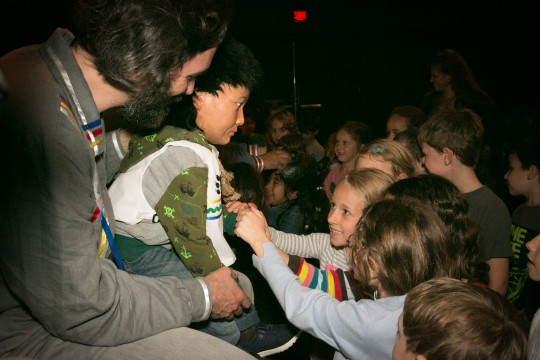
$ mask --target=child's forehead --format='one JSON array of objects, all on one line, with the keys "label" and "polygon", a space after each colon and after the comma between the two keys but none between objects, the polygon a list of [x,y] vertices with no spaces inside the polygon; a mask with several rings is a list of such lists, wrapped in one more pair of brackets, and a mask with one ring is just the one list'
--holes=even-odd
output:
[{"label": "child's forehead", "polygon": [[362,207],[365,201],[364,194],[358,189],[354,188],[351,184],[346,181],[340,181],[336,187],[333,194],[332,199],[334,203],[343,203],[347,204],[351,206],[358,206]]},{"label": "child's forehead", "polygon": [[337,132],[336,136],[336,140],[347,139],[347,140],[352,139],[353,139],[352,135],[345,129],[341,129]]}]

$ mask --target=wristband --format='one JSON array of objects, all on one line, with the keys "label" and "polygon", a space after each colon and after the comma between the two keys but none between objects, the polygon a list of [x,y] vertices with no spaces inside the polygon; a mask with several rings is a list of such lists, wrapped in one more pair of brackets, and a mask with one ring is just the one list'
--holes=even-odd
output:
[{"label": "wristband", "polygon": [[254,158],[256,162],[257,169],[260,173],[261,172],[264,170],[264,161],[261,157],[257,156],[254,156]]},{"label": "wristband", "polygon": [[202,320],[205,320],[209,318],[211,310],[211,301],[208,286],[205,281],[201,278],[196,278],[200,283],[203,289],[203,291],[205,298],[205,309],[204,314]]},{"label": "wristband", "polygon": [[256,144],[252,144],[248,145],[248,150],[249,154],[254,156],[258,156],[258,145]]}]

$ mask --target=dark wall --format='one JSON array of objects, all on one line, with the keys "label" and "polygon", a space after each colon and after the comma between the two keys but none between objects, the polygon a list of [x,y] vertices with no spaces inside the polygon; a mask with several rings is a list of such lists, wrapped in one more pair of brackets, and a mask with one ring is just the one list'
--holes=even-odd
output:
[{"label": "dark wall", "polygon": [[[266,75],[265,87],[259,95],[260,100],[273,99],[293,106],[295,89],[299,104],[321,104],[322,130],[327,134],[347,119],[357,118],[367,122],[378,131],[383,131],[387,115],[393,106],[404,104],[418,104],[423,93],[431,89],[429,81],[429,61],[436,51],[447,47],[456,49],[464,55],[478,80],[504,111],[509,111],[522,102],[533,107],[538,104],[540,75],[535,54],[540,43],[539,14],[532,1],[496,1],[460,0],[450,1],[428,0],[423,1],[303,0],[237,0],[236,18],[230,30],[237,38],[250,46],[263,65]],[[68,26],[69,0],[45,1],[21,1],[5,0],[0,7],[0,55],[20,45],[44,41],[56,26]],[[301,24],[293,24],[292,11],[295,7],[307,10],[309,20]]]},{"label": "dark wall", "polygon": [[[299,104],[321,103],[327,133],[349,118],[357,118],[369,123],[382,134],[387,115],[394,106],[402,104],[418,104],[423,94],[431,89],[429,63],[434,53],[443,48],[454,48],[463,54],[480,83],[506,113],[522,102],[534,106],[540,98],[537,84],[540,79],[536,58],[532,54],[540,39],[540,27],[535,19],[539,13],[530,2],[520,1],[508,2],[478,1],[366,1],[338,0],[328,1],[241,0],[232,32],[253,49],[265,68],[267,81],[266,98],[283,98],[288,104],[293,104],[293,79],[296,79],[296,93]],[[307,10],[309,20],[301,24],[293,24],[292,15],[294,4]],[[293,62],[293,45],[295,50],[294,67]]]}]

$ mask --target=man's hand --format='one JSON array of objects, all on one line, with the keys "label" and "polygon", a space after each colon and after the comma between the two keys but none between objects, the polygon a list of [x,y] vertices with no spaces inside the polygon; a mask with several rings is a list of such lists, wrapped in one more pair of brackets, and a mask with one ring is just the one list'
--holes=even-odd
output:
[{"label": "man's hand", "polygon": [[258,156],[264,161],[264,170],[272,170],[276,169],[279,170],[283,170],[289,163],[292,159],[290,155],[287,151],[278,149],[271,151]]},{"label": "man's hand", "polygon": [[210,288],[212,300],[212,308],[211,317],[215,319],[223,319],[232,320],[235,316],[239,316],[243,313],[243,309],[247,309],[252,305],[250,300],[238,285],[236,281],[236,273],[224,265],[223,267],[208,274],[205,278]]}]

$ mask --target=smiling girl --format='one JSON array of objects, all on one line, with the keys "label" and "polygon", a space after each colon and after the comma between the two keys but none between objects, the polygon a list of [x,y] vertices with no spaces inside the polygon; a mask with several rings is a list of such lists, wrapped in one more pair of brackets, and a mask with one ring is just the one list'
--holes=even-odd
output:
[{"label": "smiling girl", "polygon": [[307,235],[288,234],[269,227],[270,236],[275,245],[287,254],[300,256],[319,260],[319,267],[323,269],[330,268],[330,269],[339,268],[346,270],[350,269],[347,253],[351,250],[348,246],[348,240],[354,232],[355,227],[367,206],[382,199],[383,193],[394,181],[392,177],[377,169],[352,170],[337,186],[332,197],[331,207],[327,217],[329,229],[329,233],[314,233]]},{"label": "smiling girl", "polygon": [[331,201],[333,192],[340,180],[346,176],[349,172],[355,168],[355,164],[356,158],[363,145],[369,138],[370,129],[368,125],[362,122],[356,121],[347,121],[335,134],[333,148],[333,156],[330,160],[330,166],[323,183],[327,196]]}]

